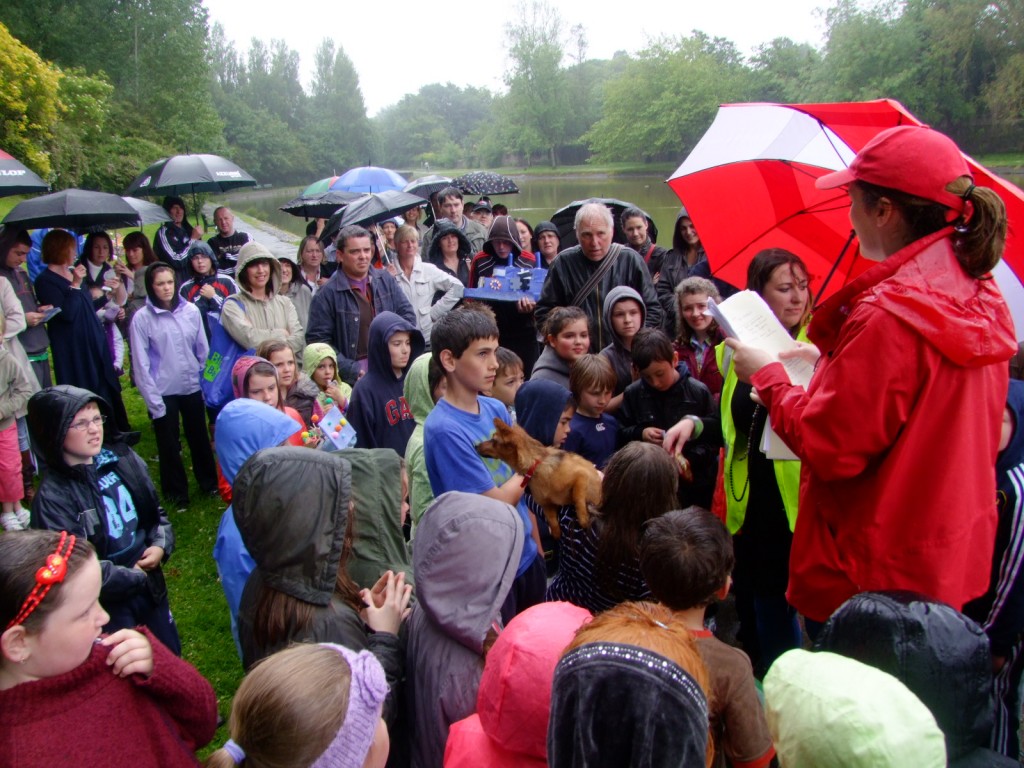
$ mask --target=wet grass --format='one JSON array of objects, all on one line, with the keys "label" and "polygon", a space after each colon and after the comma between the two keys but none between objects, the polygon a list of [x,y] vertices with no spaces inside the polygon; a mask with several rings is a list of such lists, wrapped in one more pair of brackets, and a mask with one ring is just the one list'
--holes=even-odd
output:
[{"label": "wet grass", "polygon": [[[231,701],[243,675],[243,669],[230,632],[229,614],[212,555],[214,541],[221,516],[226,506],[220,499],[204,496],[190,476],[190,490],[192,501],[187,510],[179,512],[173,507],[168,508],[176,538],[176,549],[165,568],[171,605],[182,642],[184,658],[193,664],[213,686],[217,695],[219,712],[226,718],[230,710]],[[155,439],[143,400],[124,378],[123,398],[133,427],[143,434],[135,449],[146,462],[155,485],[159,487],[157,452]],[[227,737],[226,728],[221,728],[212,744],[219,747]],[[191,467],[187,446],[183,440],[186,468]],[[213,747],[208,747],[199,754],[204,757]]]}]

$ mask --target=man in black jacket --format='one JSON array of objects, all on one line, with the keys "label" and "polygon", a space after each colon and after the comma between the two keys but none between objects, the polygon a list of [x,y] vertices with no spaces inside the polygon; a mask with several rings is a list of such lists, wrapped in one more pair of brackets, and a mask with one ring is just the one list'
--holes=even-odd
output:
[{"label": "man in black jacket", "polygon": [[[575,305],[583,309],[590,321],[590,351],[596,353],[611,342],[611,329],[603,328],[602,309],[604,298],[611,289],[617,286],[626,285],[636,290],[642,298],[646,309],[645,326],[659,328],[662,318],[662,310],[647,269],[640,255],[630,248],[611,243],[614,227],[611,212],[598,202],[580,206],[575,219],[575,229],[579,244],[560,253],[550,269],[535,310],[537,325],[542,328],[548,313],[555,307]],[[596,276],[591,288],[583,291]]]}]

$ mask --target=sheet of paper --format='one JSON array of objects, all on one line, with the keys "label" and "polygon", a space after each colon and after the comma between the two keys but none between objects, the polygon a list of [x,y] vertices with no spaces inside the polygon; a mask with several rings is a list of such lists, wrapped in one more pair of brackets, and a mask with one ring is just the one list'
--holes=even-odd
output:
[{"label": "sheet of paper", "polygon": [[760,448],[761,452],[768,458],[774,460],[799,460],[799,458],[785,443],[771,427],[770,417],[766,422],[766,427],[763,433]]},{"label": "sheet of paper", "polygon": [[[714,317],[725,334],[752,346],[765,350],[777,358],[780,352],[796,348],[798,344],[781,324],[763,298],[754,291],[740,291],[719,304],[709,299],[708,311]],[[800,358],[782,361],[792,383],[806,387],[814,371],[813,366]]]},{"label": "sheet of paper", "polygon": [[[769,352],[777,359],[780,352],[796,348],[798,344],[781,324],[763,298],[753,291],[742,291],[719,303],[709,300],[708,311],[716,320],[724,333],[745,343]],[[771,427],[769,419],[763,434],[760,449],[768,458],[775,460],[800,460]],[[806,361],[799,359],[790,359],[782,362],[792,383],[806,387],[809,383],[815,368]]]}]

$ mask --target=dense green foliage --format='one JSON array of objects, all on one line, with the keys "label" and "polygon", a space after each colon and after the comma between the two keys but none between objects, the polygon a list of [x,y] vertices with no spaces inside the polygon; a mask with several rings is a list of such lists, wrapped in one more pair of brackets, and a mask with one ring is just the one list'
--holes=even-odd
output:
[{"label": "dense green foliage", "polygon": [[518,166],[676,161],[683,157],[709,125],[719,103],[734,101],[835,101],[892,97],[975,152],[1012,152],[1020,146],[1024,113],[1024,0],[996,4],[981,0],[833,0],[826,13],[826,38],[821,50],[783,38],[768,41],[747,57],[730,40],[700,33],[651,40],[635,54],[620,52],[606,60],[588,59],[585,27],[562,18],[551,0],[523,0],[507,10],[504,91],[431,83],[368,119],[357,72],[344,51],[328,38],[314,51],[312,83],[300,82],[300,57],[281,40],[253,40],[245,52],[237,50],[217,24],[210,28],[201,0],[82,0],[71,5],[53,0],[6,0],[0,12],[0,144],[60,187],[122,188],[138,170],[166,153],[209,150],[226,154],[263,182],[300,184],[368,162],[400,168]]}]

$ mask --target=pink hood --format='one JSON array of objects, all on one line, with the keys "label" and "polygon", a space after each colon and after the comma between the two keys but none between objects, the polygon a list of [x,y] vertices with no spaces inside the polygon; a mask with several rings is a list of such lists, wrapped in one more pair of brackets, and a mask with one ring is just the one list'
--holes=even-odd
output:
[{"label": "pink hood", "polygon": [[477,735],[482,730],[490,744],[488,765],[525,765],[525,756],[545,764],[547,731],[554,671],[558,661],[578,629],[592,617],[589,611],[566,602],[550,602],[534,606],[515,617],[501,634],[488,654],[479,687],[477,702],[477,714],[452,726],[445,758],[445,766],[481,764]]}]

